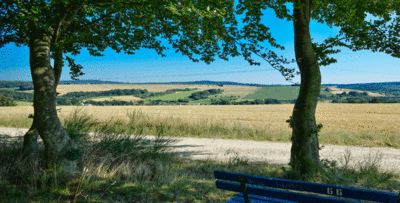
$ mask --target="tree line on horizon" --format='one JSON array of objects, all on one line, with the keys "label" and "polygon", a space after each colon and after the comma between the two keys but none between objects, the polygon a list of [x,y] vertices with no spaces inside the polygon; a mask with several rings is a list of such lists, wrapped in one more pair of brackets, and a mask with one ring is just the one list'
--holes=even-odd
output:
[{"label": "tree line on horizon", "polygon": [[[89,99],[93,97],[112,96],[118,96],[129,95],[145,99],[148,98],[161,96],[177,92],[178,91],[190,91],[198,89],[196,88],[190,89],[189,87],[184,89],[173,89],[162,92],[149,93],[147,90],[130,89],[122,90],[115,90],[95,92],[72,92],[56,98],[57,105],[79,105],[83,104],[86,105],[90,104],[94,106],[131,106],[144,105],[148,106],[157,105],[184,105],[189,103],[190,99],[196,100],[205,99],[210,95],[218,94],[223,92],[223,90],[219,91],[215,89],[192,93],[188,98],[167,101],[161,100],[155,100],[123,101],[119,100],[105,101],[98,101],[88,100],[82,103],[82,100]],[[331,100],[331,103],[400,103],[400,97],[370,97],[367,92],[348,91],[349,93],[344,92],[340,94],[328,96],[324,95],[319,95],[319,101]],[[252,101],[248,100],[240,101],[234,101],[237,99],[230,97],[232,98],[211,98],[209,105],[246,105],[269,104],[294,104],[297,99],[289,100],[265,99],[256,99]],[[15,101],[33,102],[33,93],[18,92],[7,90],[0,90],[0,96],[3,97],[3,102],[0,102],[0,106],[16,106]]]}]

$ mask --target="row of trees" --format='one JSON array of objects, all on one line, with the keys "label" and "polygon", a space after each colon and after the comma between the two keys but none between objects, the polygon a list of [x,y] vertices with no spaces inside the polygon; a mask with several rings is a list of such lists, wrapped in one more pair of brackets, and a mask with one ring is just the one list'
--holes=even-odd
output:
[{"label": "row of trees", "polygon": [[146,105],[150,106],[159,105],[179,105],[184,102],[175,101],[171,101],[155,100],[150,100],[144,101],[146,100],[128,101],[115,100],[109,101],[95,101],[89,100],[82,103],[86,104],[90,104],[96,106],[121,106],[140,105]]},{"label": "row of trees", "polygon": [[387,94],[394,95],[399,95],[400,97],[400,82],[388,82],[384,84],[380,83],[357,84],[338,85],[337,88],[352,89],[356,90],[369,91],[377,92],[379,93],[389,95]]},{"label": "row of trees", "polygon": [[[57,105],[75,105],[83,100],[90,98],[96,97],[113,96],[118,96],[131,95],[137,97],[144,98],[148,98],[152,97],[161,96],[174,93],[180,91],[190,91],[197,90],[197,88],[186,88],[184,89],[171,89],[164,92],[148,92],[147,90],[137,89],[118,89],[106,91],[92,92],[72,92],[56,97]],[[0,90],[0,95],[12,98],[17,101],[22,101],[33,102],[33,94],[31,93],[21,92],[9,90]]]},{"label": "row of trees", "polygon": [[70,98],[83,99],[96,97],[111,96],[119,96],[130,95],[140,97],[149,92],[147,90],[137,89],[115,89],[113,90],[104,91],[90,92],[82,92],[84,91],[76,92],[70,92],[64,95],[60,96],[61,97]]},{"label": "row of trees", "polygon": [[172,94],[176,92],[187,91],[193,91],[199,89],[197,88],[186,88],[184,89],[171,89],[167,90],[164,92],[152,92],[146,95],[144,95],[140,98],[148,98],[161,96],[169,94]]},{"label": "row of trees", "polygon": [[70,99],[75,98],[81,100],[82,100],[95,97],[116,96],[122,96],[129,95],[141,98],[148,98],[152,97],[161,96],[174,93],[180,91],[190,91],[197,90],[197,88],[186,88],[184,89],[171,89],[167,90],[164,92],[150,92],[149,93],[147,89],[117,89],[105,91],[89,92],[71,92],[61,96],[60,98],[66,98]]},{"label": "row of trees", "polygon": [[208,98],[209,95],[213,95],[218,94],[223,92],[223,90],[219,89],[211,89],[207,90],[193,93],[188,97],[195,100],[198,100]]},{"label": "row of trees", "polygon": [[33,88],[33,84],[32,82],[20,81],[0,81],[0,88],[18,88],[22,85],[23,86],[32,86]]},{"label": "row of trees", "polygon": [[33,94],[31,93],[21,92],[9,90],[0,90],[0,94],[1,96],[13,98],[14,100],[19,101],[33,102]]},{"label": "row of trees", "polygon": [[211,101],[211,105],[248,105],[267,104],[284,104],[289,103],[294,104],[296,100],[286,100],[268,99],[256,99],[252,101],[247,100],[243,101],[238,101],[238,102],[228,99],[212,99]]},{"label": "row of trees", "polygon": [[354,98],[336,99],[332,100],[332,103],[400,103],[400,97],[376,97],[372,98],[368,97],[367,98],[363,97],[359,98]]},{"label": "row of trees", "polygon": [[[400,97],[370,97],[366,92],[360,93],[355,91],[351,91],[348,93],[344,92],[341,94],[328,96],[324,95],[319,95],[319,101],[330,100],[334,103],[400,103]],[[179,99],[175,101],[168,101],[156,100],[148,101],[142,100],[130,102],[122,101],[118,100],[112,101],[94,101],[90,100],[83,102],[86,104],[91,104],[95,106],[102,106],[125,105],[174,105],[185,104],[190,102],[190,98],[185,98],[183,99]],[[296,99],[292,100],[262,99],[257,99],[253,101],[235,101],[235,98],[224,98],[216,99],[212,98],[210,105],[243,105],[266,104],[280,104],[295,103]],[[17,101],[22,101],[33,102],[33,95],[30,93],[26,93],[18,92],[7,90],[0,90],[0,95]],[[57,105],[78,105],[82,103],[82,98],[88,97],[83,94],[82,93],[81,98],[60,96],[56,98]],[[137,95],[143,97],[143,95]]]},{"label": "row of trees", "polygon": [[33,90],[34,90],[34,88],[32,84],[27,84],[23,85],[20,85],[18,90],[20,91]]}]

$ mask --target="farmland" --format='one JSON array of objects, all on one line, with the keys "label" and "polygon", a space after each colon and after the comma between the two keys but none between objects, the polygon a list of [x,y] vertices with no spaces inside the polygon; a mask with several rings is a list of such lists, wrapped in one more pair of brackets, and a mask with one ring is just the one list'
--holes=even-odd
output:
[{"label": "farmland", "polygon": [[[270,98],[275,99],[296,99],[299,91],[299,87],[292,87],[288,86],[266,87],[244,86],[239,86],[229,85],[220,87],[216,85],[176,85],[154,84],[145,85],[123,84],[80,84],[78,85],[73,84],[69,85],[58,85],[57,90],[61,96],[70,92],[83,91],[81,92],[98,91],[105,91],[117,89],[146,89],[150,92],[163,92],[170,89],[199,88],[197,91],[202,91],[212,89],[222,89],[224,92],[215,97],[224,97],[235,96],[243,100],[266,99]],[[181,98],[183,99],[185,95],[189,96],[190,94],[186,92],[182,92],[182,93],[167,95],[160,97],[148,98],[151,100],[174,100]],[[333,94],[340,94],[343,92],[355,91],[354,90],[330,88],[335,91],[331,93],[324,91],[327,88],[323,87],[321,89],[321,95],[331,96]],[[385,96],[376,93],[368,92],[369,96]],[[114,97],[112,98],[126,101],[130,101],[123,98]],[[24,91],[28,93],[33,91]]]},{"label": "farmland", "polygon": [[[248,95],[242,98],[242,100],[251,99],[266,99],[266,97],[273,99],[284,100],[292,100],[297,98],[299,93],[300,87],[296,86],[297,87],[267,87],[258,89],[254,94]],[[329,92],[323,91],[321,87],[321,91],[320,93],[321,95],[325,95],[329,97],[333,94]]]},{"label": "farmland", "polygon": [[[292,113],[294,104],[281,104],[279,105],[248,105],[226,106],[109,106],[106,108],[97,106],[81,107],[90,115],[102,122],[104,122],[111,118],[120,119],[123,121],[128,121],[127,113],[140,109],[145,113],[152,117],[159,119],[168,121],[169,125],[176,125],[176,123],[183,122],[192,125],[200,125],[210,126],[222,123],[227,126],[245,126],[253,130],[259,130],[267,128],[270,135],[264,135],[261,137],[250,139],[263,140],[270,140],[272,135],[277,136],[281,136],[282,141],[289,142],[291,130],[285,122]],[[395,135],[399,136],[400,128],[398,124],[400,121],[400,104],[341,104],[319,103],[316,112],[316,122],[324,124],[320,134],[320,141],[332,144],[346,145],[348,141],[356,138],[360,140],[356,145],[371,146],[386,146],[390,145],[400,147],[399,139],[395,140],[389,137]],[[32,120],[28,118],[29,114],[33,113],[33,106],[18,106],[16,107],[0,107],[0,115],[7,115],[0,118],[0,125],[7,127],[14,127],[29,128]],[[73,112],[78,107],[70,106],[60,106],[59,118],[60,118]],[[211,138],[223,135],[214,135],[211,134],[202,136]]]},{"label": "farmland", "polygon": [[[57,98],[57,104],[63,106],[84,104],[87,105],[91,104],[95,106],[104,105],[109,106],[116,105],[120,106],[127,105],[151,105],[190,105],[194,104],[207,105],[242,105],[265,104],[271,104],[286,103],[293,103],[297,98],[299,90],[299,86],[252,86],[230,85],[209,85],[151,84],[60,84],[56,91],[60,93]],[[319,103],[367,103],[371,101],[372,97],[381,97],[386,95],[373,92],[344,89],[339,89],[331,86],[327,92],[327,87],[322,86],[320,94]],[[220,89],[224,92],[197,99],[188,97],[193,93],[199,93],[203,91],[212,89],[216,90]],[[29,103],[20,103],[29,101],[32,105],[33,95],[25,95],[18,98],[28,98],[21,101],[17,99],[18,105],[29,105]],[[5,88],[5,89],[14,91],[19,94],[31,94],[33,90],[19,91],[15,88]],[[365,98],[358,97],[354,94],[348,95],[353,92],[360,94]],[[269,99],[278,101],[263,101]],[[5,92],[7,94],[12,97],[12,94]],[[387,101],[383,103],[391,103]],[[346,92],[346,95],[341,94]],[[180,91],[186,89],[186,91]]]},{"label": "farmland", "polygon": [[[214,160],[193,160],[187,157],[193,152],[188,150],[181,154],[175,154],[161,151],[165,148],[147,147],[146,142],[127,141],[114,133],[129,135],[150,135],[167,136],[191,138],[217,138],[232,141],[254,140],[259,142],[267,141],[276,146],[277,142],[290,143],[292,130],[286,121],[292,113],[295,104],[259,104],[257,105],[238,105],[164,106],[160,105],[144,106],[87,106],[57,105],[58,115],[66,131],[71,135],[78,132],[85,136],[87,132],[99,132],[103,135],[101,143],[80,143],[85,152],[82,158],[82,175],[73,180],[67,187],[35,187],[51,178],[67,182],[60,173],[42,176],[42,168],[21,162],[16,150],[21,150],[22,143],[17,143],[10,147],[0,148],[7,156],[0,156],[0,162],[9,164],[0,171],[7,182],[1,186],[1,191],[7,191],[10,202],[24,202],[36,199],[41,202],[54,202],[76,195],[78,200],[93,202],[104,200],[115,202],[147,199],[151,202],[202,202],[206,198],[212,202],[226,202],[235,192],[216,190],[213,172],[217,170],[288,179],[286,168],[267,162],[250,162],[242,150],[224,150],[223,154],[236,153],[236,157],[226,162]],[[323,127],[318,135],[320,146],[331,145],[377,147],[400,149],[400,103],[370,103],[360,104],[324,103],[319,100],[316,111],[316,123],[322,123]],[[340,185],[365,189],[372,189],[398,194],[400,175],[393,172],[383,172],[376,162],[392,160],[390,158],[380,159],[379,155],[365,154],[364,160],[354,159],[349,151],[339,158],[346,161],[344,166],[327,165],[324,170],[309,177],[303,181]],[[183,91],[151,97],[148,93],[138,95],[143,97],[142,101],[157,99],[174,100],[189,96],[190,93],[212,89],[223,89],[224,93],[209,96],[209,98],[189,102],[206,102],[215,99],[228,98],[254,100],[266,98],[292,99],[297,87],[237,87],[196,85],[173,85],[166,87],[151,85],[148,89],[162,91],[179,88],[199,88],[194,91]],[[28,118],[29,114],[33,114],[32,102],[17,101],[18,106],[0,107],[0,127],[31,128],[32,118]],[[97,101],[116,100],[131,100],[136,99],[131,95],[90,98]],[[44,147],[39,149],[38,163],[44,163]],[[346,164],[348,160],[364,164],[354,168]],[[327,92],[322,88],[321,94],[328,96],[333,92]],[[95,123],[94,127],[87,119],[86,114]],[[80,182],[84,183],[77,190],[76,183]],[[117,85],[107,87],[113,90]],[[76,117],[76,110],[82,110]],[[57,191],[50,194],[48,190]],[[325,164],[328,160],[320,160]]]},{"label": "farmland", "polygon": [[[106,97],[92,98],[89,100],[98,101],[106,101],[117,100],[126,101],[130,102],[128,101],[133,101],[142,100],[142,98],[140,98],[132,96],[113,96],[111,97]],[[85,101],[87,100],[83,100],[83,102]]]},{"label": "farmland", "polygon": [[[198,91],[202,91],[210,89],[220,89],[224,90],[223,95],[233,95],[231,94],[245,95],[249,94],[257,90],[257,87],[251,86],[235,86],[229,85],[221,87],[214,85],[179,85],[157,84],[142,85],[136,84],[71,84],[69,85],[57,85],[57,92],[61,93],[59,95],[61,96],[70,92],[75,92],[80,91],[84,92],[95,91],[106,91],[116,89],[146,89],[150,92],[163,92],[170,89],[198,88]],[[28,92],[32,93],[34,90],[28,90],[23,92]]]},{"label": "farmland", "polygon": [[[344,92],[349,93],[350,91],[354,91],[362,93],[361,92],[363,91],[355,90],[348,89],[344,89],[332,87],[330,88],[331,90],[330,92],[334,94],[342,94]],[[371,96],[386,96],[383,94],[376,93],[372,92],[368,92],[367,90],[368,95]]]}]

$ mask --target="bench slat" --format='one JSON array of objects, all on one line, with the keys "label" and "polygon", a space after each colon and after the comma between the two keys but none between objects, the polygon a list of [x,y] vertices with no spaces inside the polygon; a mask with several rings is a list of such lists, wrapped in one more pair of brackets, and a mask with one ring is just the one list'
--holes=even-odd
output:
[{"label": "bench slat", "polygon": [[[279,199],[288,200],[301,203],[310,203],[314,202],[317,203],[321,202],[328,203],[358,203],[360,202],[350,201],[351,200],[338,199],[310,194],[305,194],[287,191],[268,188],[257,187],[257,186],[246,185],[248,193],[260,196],[265,196]],[[216,183],[216,188],[221,189],[233,191],[240,192],[241,185],[239,183],[235,183],[217,180]],[[250,194],[249,197],[250,200]]]},{"label": "bench slat", "polygon": [[[268,197],[261,196],[249,194],[249,200],[253,203],[257,202],[268,203],[298,203],[298,202],[286,200],[284,200]],[[243,203],[245,202],[243,193],[237,193],[239,194],[232,199],[227,202],[228,203]]]},{"label": "bench slat", "polygon": [[[273,178],[258,176],[222,171],[214,171],[215,179],[227,180],[225,181],[216,180],[217,187],[225,187],[224,182],[228,181],[232,181],[239,182],[239,176],[244,176],[246,185],[249,194],[262,195],[264,194],[257,194],[250,192],[250,184],[261,186],[301,191],[309,192],[318,193],[326,195],[330,195],[335,198],[336,197],[341,197],[362,200],[390,203],[396,203],[398,199],[398,194],[375,191],[339,186],[325,184],[304,182],[305,181],[297,181]],[[226,186],[227,188],[219,188],[224,189],[240,192],[240,184],[237,183],[231,186]],[[261,191],[268,188],[264,188],[255,186],[252,188],[262,188]],[[298,201],[296,198],[292,201]],[[316,197],[322,198],[320,195]],[[299,192],[294,194],[300,194]]]}]

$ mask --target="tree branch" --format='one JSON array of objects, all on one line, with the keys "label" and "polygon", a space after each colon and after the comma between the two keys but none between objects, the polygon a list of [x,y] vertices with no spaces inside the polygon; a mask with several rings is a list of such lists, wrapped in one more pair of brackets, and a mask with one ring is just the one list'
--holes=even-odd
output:
[{"label": "tree branch", "polygon": [[336,2],[335,0],[330,0],[330,3],[335,4],[337,8],[341,11],[343,12],[341,13],[346,13]]},{"label": "tree branch", "polygon": [[59,37],[62,33],[61,31],[61,27],[66,18],[70,11],[73,6],[74,5],[69,5],[66,10],[63,14],[63,15],[61,19],[58,23],[55,29],[53,30],[55,30],[53,40],[52,38],[53,43],[56,43],[57,41],[58,35]]}]

